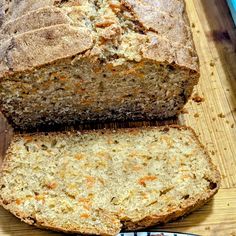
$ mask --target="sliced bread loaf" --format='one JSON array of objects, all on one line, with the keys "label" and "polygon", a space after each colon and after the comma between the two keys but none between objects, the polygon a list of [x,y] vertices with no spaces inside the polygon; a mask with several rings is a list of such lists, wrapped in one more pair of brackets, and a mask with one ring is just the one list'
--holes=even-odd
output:
[{"label": "sliced bread loaf", "polygon": [[19,135],[14,137],[3,164],[0,183],[0,202],[2,206],[27,223],[41,227],[67,232],[74,232],[90,234],[115,235],[122,229],[129,230],[139,229],[161,223],[168,222],[186,214],[206,203],[218,191],[220,179],[219,174],[206,152],[190,128],[176,126],[158,127],[133,129],[109,130],[43,134]]},{"label": "sliced bread loaf", "polygon": [[193,87],[197,84],[199,76],[199,65],[198,58],[194,45],[185,8],[184,0],[67,0],[24,0],[20,1],[4,1],[0,10],[0,50],[0,109],[16,129],[29,129],[54,125],[87,122],[116,120],[150,120],[156,118],[164,119],[178,114],[192,93]]}]

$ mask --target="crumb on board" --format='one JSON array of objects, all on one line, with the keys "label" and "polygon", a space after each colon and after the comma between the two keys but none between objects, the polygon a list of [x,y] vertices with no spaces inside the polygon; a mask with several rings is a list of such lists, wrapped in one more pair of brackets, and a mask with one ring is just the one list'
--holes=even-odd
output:
[{"label": "crumb on board", "polygon": [[205,227],[205,230],[210,230],[210,229],[209,225],[208,227]]},{"label": "crumb on board", "polygon": [[226,122],[228,125],[230,123],[227,119]]},{"label": "crumb on board", "polygon": [[211,75],[212,77],[214,74],[214,72],[212,72]]},{"label": "crumb on board", "polygon": [[224,149],[225,150],[227,150],[226,146]]},{"label": "crumb on board", "polygon": [[181,114],[189,114],[188,110],[185,108],[184,107],[181,111]]},{"label": "crumb on board", "polygon": [[227,202],[227,206],[230,206],[229,202],[228,204]]},{"label": "crumb on board", "polygon": [[199,116],[199,113],[195,113],[194,116],[196,118],[200,117]]},{"label": "crumb on board", "polygon": [[215,151],[212,150],[211,153],[213,155],[215,155]]},{"label": "crumb on board", "polygon": [[198,95],[200,94],[196,93],[194,95],[193,93],[192,99],[194,102],[199,103],[203,102],[206,100],[202,97]]},{"label": "crumb on board", "polygon": [[214,121],[217,119],[214,117],[211,119]]},{"label": "crumb on board", "polygon": [[195,23],[192,23],[192,28],[195,28]]},{"label": "crumb on board", "polygon": [[234,128],[234,124],[231,124],[231,128]]},{"label": "crumb on board", "polygon": [[225,90],[229,92],[231,90],[228,88]]},{"label": "crumb on board", "polygon": [[218,116],[220,118],[225,118],[225,115],[223,113],[219,113]]},{"label": "crumb on board", "polygon": [[197,29],[197,33],[200,33],[199,29],[198,31]]},{"label": "crumb on board", "polygon": [[216,66],[215,65],[215,64],[212,60],[210,63],[211,68],[212,67]]}]

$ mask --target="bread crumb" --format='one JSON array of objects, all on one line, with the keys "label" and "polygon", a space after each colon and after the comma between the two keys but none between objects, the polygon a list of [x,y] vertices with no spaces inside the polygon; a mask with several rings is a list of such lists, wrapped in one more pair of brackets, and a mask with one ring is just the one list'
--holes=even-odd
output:
[{"label": "bread crumb", "polygon": [[221,113],[217,115],[219,116],[217,117],[224,118],[225,118],[225,115],[222,113]]},{"label": "bread crumb", "polygon": [[222,174],[221,176],[223,180],[224,179],[228,176]]},{"label": "bread crumb", "polygon": [[225,150],[227,150],[226,146],[224,149]]},{"label": "bread crumb", "polygon": [[192,23],[192,28],[195,28],[195,23]]},{"label": "bread crumb", "polygon": [[231,90],[228,88],[225,90],[229,92]]},{"label": "bread crumb", "polygon": [[215,63],[211,61],[210,64],[211,67],[214,67],[215,65]]},{"label": "bread crumb", "polygon": [[197,103],[200,103],[205,101],[206,100],[202,97],[197,94],[199,93],[195,93],[192,98],[193,101]]},{"label": "bread crumb", "polygon": [[205,230],[210,230],[210,229],[209,225],[208,227],[205,227]]},{"label": "bread crumb", "polygon": [[184,107],[181,111],[181,114],[189,114],[188,110],[185,108]]},{"label": "bread crumb", "polygon": [[229,202],[228,204],[227,202],[227,206],[230,206]]},{"label": "bread crumb", "polygon": [[215,155],[215,151],[211,151],[211,154],[214,155]]},{"label": "bread crumb", "polygon": [[230,123],[227,119],[226,122],[228,125]]},{"label": "bread crumb", "polygon": [[200,33],[199,29],[198,31],[197,29],[197,33]]},{"label": "bread crumb", "polygon": [[215,121],[217,119],[213,117],[212,120]]},{"label": "bread crumb", "polygon": [[214,72],[212,72],[211,75],[212,77],[214,74]]},{"label": "bread crumb", "polygon": [[199,117],[199,113],[195,113],[194,116],[195,118]]},{"label": "bread crumb", "polygon": [[233,125],[232,123],[231,128],[234,128],[234,124]]}]

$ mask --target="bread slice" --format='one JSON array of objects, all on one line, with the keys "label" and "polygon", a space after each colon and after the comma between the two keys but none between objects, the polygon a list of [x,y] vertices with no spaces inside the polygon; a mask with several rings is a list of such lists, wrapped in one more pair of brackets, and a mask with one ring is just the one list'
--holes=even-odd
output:
[{"label": "bread slice", "polygon": [[171,221],[192,211],[206,203],[218,190],[220,181],[219,173],[212,163],[208,155],[198,140],[195,134],[190,128],[175,126],[167,126],[163,127],[151,127],[135,129],[106,130],[60,133],[21,135],[15,135],[4,162],[1,176],[0,193],[1,205],[25,222],[34,225],[60,231],[102,235],[116,235],[121,229],[128,230],[134,230]]},{"label": "bread slice", "polygon": [[2,25],[0,29],[0,109],[15,128],[27,130],[34,128],[56,125],[87,122],[119,120],[142,120],[163,119],[177,115],[186,103],[198,81],[199,75],[199,65],[198,58],[194,45],[185,8],[184,0],[94,0],[70,0],[66,1],[50,0],[24,0],[20,1],[3,1]]}]

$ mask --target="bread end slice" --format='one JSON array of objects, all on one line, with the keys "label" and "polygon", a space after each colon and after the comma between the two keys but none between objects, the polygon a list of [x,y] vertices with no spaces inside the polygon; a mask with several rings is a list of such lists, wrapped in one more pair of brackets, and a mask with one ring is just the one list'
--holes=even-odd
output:
[{"label": "bread end slice", "polygon": [[26,223],[41,227],[64,232],[103,235],[116,235],[121,229],[128,230],[135,230],[171,221],[191,212],[209,201],[219,189],[220,179],[219,173],[211,161],[208,154],[198,140],[193,130],[189,128],[180,126],[167,126],[163,127],[150,127],[135,129],[105,130],[76,132],[24,135],[15,135],[3,164],[0,182],[0,204]]}]

